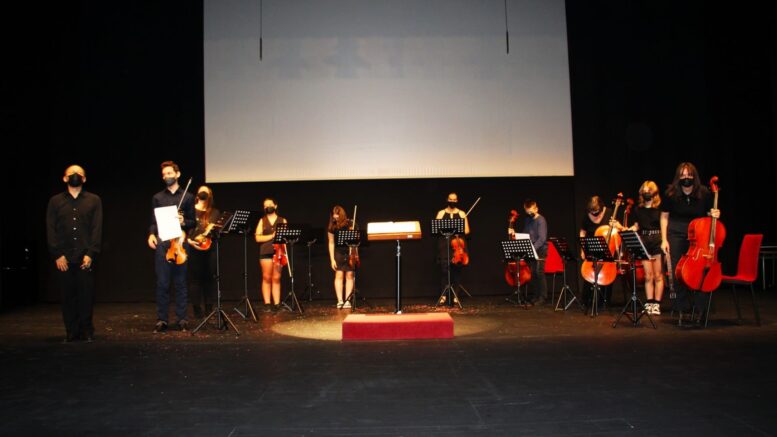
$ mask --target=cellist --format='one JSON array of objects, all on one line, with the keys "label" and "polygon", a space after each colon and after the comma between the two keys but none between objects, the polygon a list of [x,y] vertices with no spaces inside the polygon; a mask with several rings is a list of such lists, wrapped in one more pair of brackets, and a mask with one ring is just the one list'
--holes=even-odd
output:
[{"label": "cellist", "polygon": [[[594,195],[588,201],[586,205],[586,213],[580,224],[579,233],[579,237],[595,236],[598,229],[603,226],[608,226],[611,222],[615,230],[621,231],[622,227],[619,221],[613,215],[613,211],[606,207],[604,202],[598,195]],[[590,305],[592,296],[591,290],[593,285],[587,284],[583,289],[583,301],[585,305]],[[613,284],[601,287],[603,293],[599,296],[603,301],[608,301],[612,295]],[[581,259],[586,259],[581,248],[580,253]]]},{"label": "cellist", "polygon": [[[720,211],[713,208],[713,197],[709,190],[702,184],[696,167],[691,162],[682,162],[677,166],[673,180],[666,190],[664,200],[661,204],[660,226],[662,242],[661,249],[676,263],[687,251],[689,247],[688,234],[688,226],[693,219],[708,216],[720,218]],[[680,281],[676,281],[675,286],[676,298],[672,304],[675,311],[686,311],[690,309],[690,302],[687,289]],[[701,310],[706,309],[708,293],[696,293],[694,305]]]},{"label": "cellist", "polygon": [[273,245],[273,241],[275,237],[275,230],[278,223],[286,223],[286,219],[277,214],[277,204],[275,200],[271,198],[266,198],[263,202],[263,209],[265,214],[257,224],[255,235],[255,241],[260,244],[260,252],[259,256],[262,275],[261,291],[265,312],[275,312],[280,308],[281,290],[281,273],[283,268],[283,264],[277,261],[276,250],[286,250],[280,245]]},{"label": "cellist", "polygon": [[[538,260],[533,260],[529,263],[532,273],[532,277],[529,283],[529,287],[530,295],[529,302],[536,306],[544,305],[547,300],[547,287],[545,271],[545,259],[547,255],[547,222],[544,216],[539,213],[537,202],[531,199],[526,199],[523,204],[523,207],[527,217],[524,221],[521,230],[522,233],[528,234],[538,256]],[[508,228],[508,232],[511,236],[515,232],[513,228]]]},{"label": "cellist", "polygon": [[[448,263],[448,253],[447,242],[445,238],[439,236],[438,241],[437,262],[440,267],[441,275],[441,287],[444,288],[447,284],[448,270],[450,267],[451,279],[451,285],[455,288],[460,287],[460,281],[461,273],[464,267],[463,263],[455,263],[453,259],[453,249],[451,249],[451,264]],[[446,208],[439,210],[435,219],[454,218],[460,218],[464,219],[465,230],[465,238],[469,235],[470,229],[467,214],[458,208],[458,197],[457,193],[453,192],[448,194]],[[466,240],[462,239],[457,242],[467,254]],[[440,304],[444,304],[446,298],[444,295],[440,297]]]}]

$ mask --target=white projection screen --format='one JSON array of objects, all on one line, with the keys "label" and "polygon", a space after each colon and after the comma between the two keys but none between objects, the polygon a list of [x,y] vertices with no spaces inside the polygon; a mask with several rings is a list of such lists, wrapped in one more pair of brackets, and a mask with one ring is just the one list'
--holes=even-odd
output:
[{"label": "white projection screen", "polygon": [[[507,0],[492,0],[204,0],[204,88],[206,175],[208,182],[283,181],[361,179],[532,176],[573,176],[570,93],[564,0]],[[507,54],[506,27],[509,31],[509,50]]]}]

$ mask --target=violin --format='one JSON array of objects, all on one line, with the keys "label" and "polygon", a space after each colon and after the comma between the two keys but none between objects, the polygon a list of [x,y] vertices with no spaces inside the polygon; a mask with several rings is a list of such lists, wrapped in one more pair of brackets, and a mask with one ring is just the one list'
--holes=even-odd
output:
[{"label": "violin", "polygon": [[[186,232],[182,230],[182,234],[180,237],[170,240],[170,246],[166,253],[165,258],[168,263],[179,265],[186,263],[188,256],[184,247],[184,243],[186,240]],[[178,206],[179,215],[181,212],[181,207],[189,187],[192,181],[191,177],[186,186]]]},{"label": "violin", "polygon": [[[518,264],[516,261],[509,261],[506,263],[504,276],[507,283],[513,287],[522,286],[531,280],[532,274],[531,269],[526,261],[520,260]],[[509,227],[512,227],[519,215],[517,211],[511,209],[511,214],[509,220]],[[516,283],[516,278],[518,279]]]},{"label": "violin", "polygon": [[[613,283],[617,276],[618,272],[617,262],[609,261],[597,262],[596,269],[594,269],[594,261],[584,261],[581,267],[581,275],[587,282],[603,286],[607,286]],[[608,225],[599,226],[595,232],[595,236],[604,236],[611,255],[615,255],[620,246],[621,238],[614,226],[615,220],[618,210],[622,204],[623,200],[623,196],[620,192],[615,201],[614,211],[609,221]]]},{"label": "violin", "polygon": [[[719,250],[725,240],[726,232],[724,225],[717,218],[711,217],[695,218],[689,223],[688,232],[689,248],[676,265],[675,277],[689,289],[705,292],[711,292],[718,288],[722,280],[721,264],[717,258]],[[711,190],[714,194],[713,210],[718,208],[718,176],[713,176],[710,181]]]},{"label": "violin", "polygon": [[[465,266],[469,264],[469,255],[466,249],[466,241],[457,234],[451,241],[451,247],[453,255],[451,259],[451,264]],[[473,204],[465,214],[465,217],[467,217],[481,199],[479,196]]]},{"label": "violin", "polygon": [[215,225],[215,223],[209,223],[206,227],[203,233],[197,236],[193,239],[189,239],[189,245],[200,251],[205,251],[209,250],[212,245],[212,239],[208,236]]},{"label": "violin", "polygon": [[[358,269],[360,266],[360,262],[359,253],[357,248],[353,246],[349,246],[349,267],[354,270]],[[357,205],[354,206],[354,211],[352,223],[351,230],[355,230],[356,222]]]},{"label": "violin", "polygon": [[274,253],[272,260],[274,264],[278,264],[282,267],[288,265],[288,257],[287,257],[285,244],[273,244]]}]

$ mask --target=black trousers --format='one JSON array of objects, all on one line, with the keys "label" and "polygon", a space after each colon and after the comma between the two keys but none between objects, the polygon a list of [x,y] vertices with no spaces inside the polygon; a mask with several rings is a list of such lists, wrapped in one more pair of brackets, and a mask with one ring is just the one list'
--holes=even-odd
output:
[{"label": "black trousers", "polygon": [[92,268],[82,270],[79,263],[68,263],[68,270],[64,272],[58,271],[61,288],[61,304],[64,324],[68,338],[75,338],[81,336],[93,336],[94,332],[93,319],[93,309],[95,296],[94,275]]},{"label": "black trousers", "polygon": [[[693,292],[683,285],[681,280],[675,277],[674,283],[676,298],[672,304],[673,311],[689,311],[691,308],[691,304],[695,305],[697,313],[701,314],[706,310],[709,298],[709,293],[699,292]],[[690,244],[688,240],[687,230],[684,232],[669,228],[666,235],[670,245],[670,251],[672,262],[672,267],[675,268],[683,255],[687,252]]]},{"label": "black trousers", "polygon": [[215,280],[216,272],[216,258],[215,249],[204,251],[199,251],[193,248],[187,251],[189,255],[188,263],[189,285],[189,298],[197,314],[203,307],[207,313],[211,308],[216,296],[216,284]]}]

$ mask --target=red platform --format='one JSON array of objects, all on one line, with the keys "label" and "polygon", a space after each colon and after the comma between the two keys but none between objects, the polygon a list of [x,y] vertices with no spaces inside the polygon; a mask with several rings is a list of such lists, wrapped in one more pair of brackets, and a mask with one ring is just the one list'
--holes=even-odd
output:
[{"label": "red platform", "polygon": [[349,314],[342,323],[342,340],[384,340],[453,338],[453,320],[448,313],[421,313],[417,314]]}]

